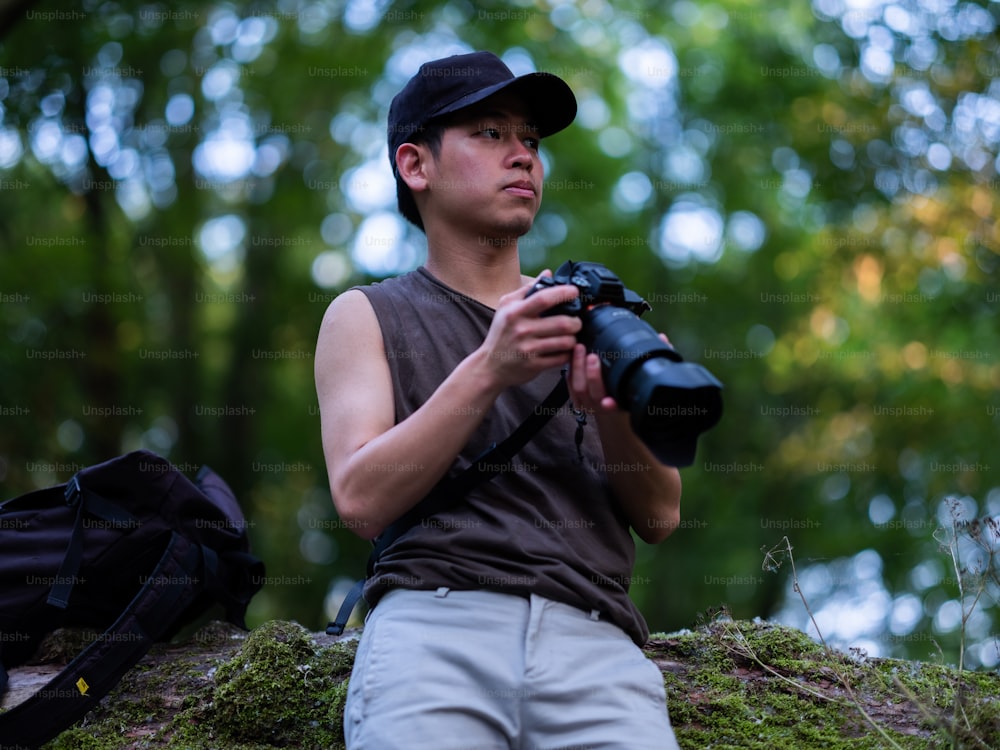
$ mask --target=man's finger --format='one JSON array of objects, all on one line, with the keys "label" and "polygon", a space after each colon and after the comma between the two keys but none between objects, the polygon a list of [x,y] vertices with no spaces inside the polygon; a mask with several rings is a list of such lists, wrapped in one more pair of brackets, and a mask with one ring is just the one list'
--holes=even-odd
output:
[{"label": "man's finger", "polygon": [[537,315],[552,307],[569,301],[577,297],[580,291],[573,285],[559,285],[554,287],[543,289],[532,294],[525,299],[524,312],[530,315]]}]

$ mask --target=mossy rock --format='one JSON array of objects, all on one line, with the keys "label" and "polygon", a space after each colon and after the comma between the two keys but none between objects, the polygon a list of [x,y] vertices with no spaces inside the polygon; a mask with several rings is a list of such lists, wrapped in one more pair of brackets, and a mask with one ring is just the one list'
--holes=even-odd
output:
[{"label": "mossy rock", "polygon": [[157,647],[125,677],[119,685],[78,726],[66,731],[45,746],[46,750],[121,750],[137,748],[180,747],[186,750],[252,750],[281,747],[343,749],[342,717],[347,683],[356,650],[357,633],[338,639],[311,633],[295,622],[271,621],[248,633],[216,622],[184,644]]},{"label": "mossy rock", "polygon": [[[828,650],[798,630],[766,623],[719,619],[696,630],[652,636],[645,653],[663,672],[671,717],[681,748],[758,748],[762,750],[861,750],[897,747],[911,749],[1000,747],[1000,674],[986,672],[962,673],[945,666],[888,659],[872,659]],[[183,644],[156,647],[82,722],[45,746],[50,750],[108,750],[168,747],[191,749],[261,750],[281,747],[343,749],[342,713],[359,633],[355,631],[338,638],[310,632],[293,622],[273,621],[247,634],[216,622]]]},{"label": "mossy rock", "polygon": [[[1000,677],[995,673],[959,673],[953,668],[892,659],[870,659],[861,654],[851,655],[828,649],[798,630],[762,622],[740,622],[721,619],[697,630],[670,635],[654,634],[645,650],[664,673],[672,722],[681,748],[718,748],[860,750],[900,747],[908,749],[1000,748]],[[955,695],[961,686],[961,710],[956,711]]]}]

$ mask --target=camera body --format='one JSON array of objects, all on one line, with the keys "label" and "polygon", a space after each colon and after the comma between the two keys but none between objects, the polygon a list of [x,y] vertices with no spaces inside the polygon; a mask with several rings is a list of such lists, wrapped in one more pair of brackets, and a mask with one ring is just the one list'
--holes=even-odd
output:
[{"label": "camera body", "polygon": [[699,365],[687,362],[646,323],[638,317],[652,307],[613,273],[600,263],[566,261],[552,276],[539,279],[527,296],[553,286],[572,284],[580,291],[577,298],[546,310],[543,316],[568,315],[579,317],[583,324],[577,339],[600,358],[604,382],[608,393],[629,415],[633,431],[663,464],[681,467],[693,464],[698,436],[715,425],[722,415],[721,383],[707,370]]},{"label": "camera body", "polygon": [[638,316],[651,309],[650,305],[635,292],[626,288],[623,282],[611,271],[600,263],[566,261],[551,277],[541,277],[528,295],[545,288],[568,284],[576,286],[579,291],[579,297],[549,309],[543,315],[547,316],[558,315],[580,316],[584,312],[598,305],[608,304],[623,308]]}]

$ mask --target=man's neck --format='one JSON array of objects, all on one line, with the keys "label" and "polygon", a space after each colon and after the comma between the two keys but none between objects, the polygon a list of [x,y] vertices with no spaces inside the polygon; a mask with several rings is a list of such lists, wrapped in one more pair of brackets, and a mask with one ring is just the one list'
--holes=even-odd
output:
[{"label": "man's neck", "polygon": [[523,284],[516,238],[488,241],[483,237],[474,246],[467,243],[431,242],[429,237],[426,268],[432,275],[447,286],[496,310],[501,296],[516,290]]}]

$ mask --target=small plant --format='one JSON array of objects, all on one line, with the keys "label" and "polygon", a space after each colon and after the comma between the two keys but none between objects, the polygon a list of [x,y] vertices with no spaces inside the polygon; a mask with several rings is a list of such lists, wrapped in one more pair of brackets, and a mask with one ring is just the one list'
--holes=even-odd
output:
[{"label": "small plant", "polygon": [[[760,549],[764,554],[763,569],[769,572],[776,572],[786,559],[791,569],[793,589],[800,599],[812,623],[825,650],[831,655],[834,651],[827,643],[816,621],[809,603],[801,589],[796,571],[792,545],[788,537],[784,536],[779,544],[769,549],[765,548]],[[868,725],[879,734],[890,747],[902,750],[902,748],[866,710],[863,703],[857,696],[847,674],[837,666],[833,666],[833,672],[848,696],[847,703],[860,713]],[[865,657],[858,649],[854,655],[859,662],[863,662]],[[755,654],[750,655],[760,666],[773,672],[757,658]],[[807,689],[793,681],[788,681],[801,688]],[[836,665],[836,661],[831,659],[831,664]]]},{"label": "small plant", "polygon": [[[942,527],[935,532],[934,537],[950,561],[955,577],[962,614],[959,633],[958,664],[959,676],[965,668],[967,644],[967,628],[974,611],[987,599],[991,598],[995,606],[1000,588],[996,567],[996,558],[1000,544],[1000,523],[994,518],[988,516],[981,519],[965,520],[960,502],[953,497],[946,500],[951,520],[950,527]],[[958,747],[956,727],[963,727],[967,735],[973,731],[970,721],[965,709],[966,698],[964,681],[959,678],[956,682],[952,715],[950,724],[953,747]]]}]

